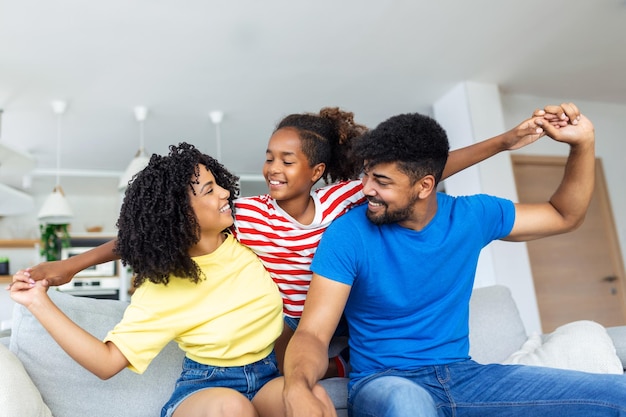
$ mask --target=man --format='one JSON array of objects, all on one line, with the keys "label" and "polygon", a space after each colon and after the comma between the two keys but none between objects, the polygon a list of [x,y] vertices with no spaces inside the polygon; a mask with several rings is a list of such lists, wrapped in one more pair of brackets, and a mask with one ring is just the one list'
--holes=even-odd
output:
[{"label": "man", "polygon": [[[287,350],[283,396],[289,416],[330,416],[336,414],[328,397],[317,382],[326,369],[328,343],[344,309],[349,326],[352,373],[349,388],[350,416],[533,416],[579,416],[626,415],[626,380],[623,376],[591,374],[547,368],[475,363],[469,357],[468,320],[469,304],[479,253],[491,240],[525,241],[574,230],[582,223],[594,189],[594,126],[572,103],[560,105],[571,122],[563,126],[542,118],[531,119],[552,139],[570,145],[570,152],[562,182],[548,202],[537,204],[520,204],[487,195],[455,197],[435,192],[450,148],[445,132],[432,118],[415,113],[392,117],[367,134],[355,145],[355,152],[364,160],[364,191],[369,203],[352,210],[336,221],[325,232],[312,265],[314,273],[301,322]],[[547,107],[548,114],[559,112]]]}]

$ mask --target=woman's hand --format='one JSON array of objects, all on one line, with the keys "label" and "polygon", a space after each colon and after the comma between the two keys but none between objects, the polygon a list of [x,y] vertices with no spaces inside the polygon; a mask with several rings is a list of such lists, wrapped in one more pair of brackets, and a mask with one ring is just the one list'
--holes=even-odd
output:
[{"label": "woman's hand", "polygon": [[40,281],[35,281],[26,274],[24,270],[19,270],[13,277],[13,282],[6,287],[10,294],[11,299],[17,303],[23,305],[28,308],[35,301],[42,296],[47,296],[48,284],[46,280]]}]

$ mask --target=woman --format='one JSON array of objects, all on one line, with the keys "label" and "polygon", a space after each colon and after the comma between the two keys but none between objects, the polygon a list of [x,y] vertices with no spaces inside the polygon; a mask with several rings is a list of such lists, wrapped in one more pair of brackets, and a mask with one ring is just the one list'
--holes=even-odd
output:
[{"label": "woman", "polygon": [[104,380],[127,368],[141,374],[165,345],[174,339],[186,353],[182,372],[171,397],[162,410],[161,416],[258,416],[256,406],[263,406],[263,386],[279,374],[273,347],[283,328],[281,297],[275,284],[255,254],[226,232],[233,225],[232,200],[238,191],[235,177],[214,159],[201,153],[190,144],[171,146],[169,156],[153,155],[148,166],[138,175],[127,190],[117,224],[119,231],[114,250],[136,273],[136,290],[122,320],[100,341],[67,318],[48,297],[45,283],[36,282],[19,270],[10,287],[12,299],[28,308],[63,349],[82,366]]}]

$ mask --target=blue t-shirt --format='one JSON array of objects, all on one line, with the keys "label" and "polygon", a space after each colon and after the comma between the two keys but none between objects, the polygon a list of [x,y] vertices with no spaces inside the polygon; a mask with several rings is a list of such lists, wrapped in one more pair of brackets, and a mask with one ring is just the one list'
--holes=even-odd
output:
[{"label": "blue t-shirt", "polygon": [[351,375],[352,383],[365,376],[388,369],[411,370],[426,365],[445,364],[469,358],[469,340],[468,336],[469,302],[479,255],[482,248],[492,241],[507,236],[513,227],[516,212],[511,201],[485,195],[460,197],[438,194],[438,210],[431,222],[419,232],[394,224],[378,226],[369,221],[366,216],[367,205],[357,207],[333,222],[323,236],[311,266],[314,272],[324,277],[353,286],[344,312],[349,323]]}]

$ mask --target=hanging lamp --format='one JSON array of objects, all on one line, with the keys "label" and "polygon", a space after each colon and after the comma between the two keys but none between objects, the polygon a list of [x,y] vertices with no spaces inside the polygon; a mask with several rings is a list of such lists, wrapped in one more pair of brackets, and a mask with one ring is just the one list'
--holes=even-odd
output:
[{"label": "hanging lamp", "polygon": [[74,216],[71,208],[65,197],[63,190],[60,184],[60,167],[61,149],[62,127],[62,117],[67,107],[66,101],[52,101],[52,107],[53,111],[56,115],[57,121],[56,167],[56,184],[52,192],[45,201],[38,214],[38,219],[40,222],[53,225],[68,224]]},{"label": "hanging lamp", "polygon": [[139,124],[139,149],[121,177],[118,185],[118,189],[121,193],[127,188],[128,184],[132,181],[133,177],[147,166],[149,162],[149,157],[146,155],[144,147],[144,122],[148,113],[148,108],[141,106],[136,106],[134,110],[135,117]]},{"label": "hanging lamp", "polygon": [[218,162],[222,163],[221,158],[222,160],[221,149],[221,136],[220,125],[223,119],[224,115],[222,111],[217,110],[209,112],[209,116],[216,129],[216,151],[215,158]]}]

